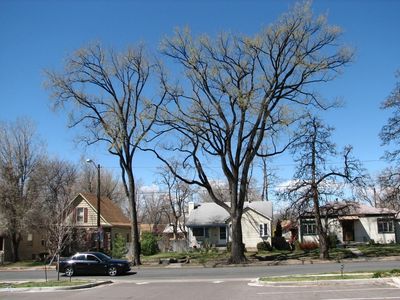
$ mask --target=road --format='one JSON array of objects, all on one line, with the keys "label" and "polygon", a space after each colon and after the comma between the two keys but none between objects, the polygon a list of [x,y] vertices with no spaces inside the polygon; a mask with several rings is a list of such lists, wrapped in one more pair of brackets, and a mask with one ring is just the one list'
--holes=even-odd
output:
[{"label": "road", "polygon": [[[0,299],[17,300],[37,299],[46,300],[73,300],[104,299],[108,300],[119,299],[173,300],[186,299],[194,300],[213,299],[247,300],[260,299],[268,299],[281,300],[285,299],[308,300],[387,300],[400,299],[400,290],[399,286],[386,281],[379,281],[371,283],[349,282],[342,284],[332,283],[332,284],[297,286],[279,285],[267,286],[257,284],[256,278],[261,276],[336,272],[340,270],[340,263],[324,263],[318,264],[267,266],[229,267],[219,268],[197,268],[189,267],[175,268],[171,267],[155,268],[134,268],[130,274],[123,276],[113,277],[114,284],[88,289],[61,291],[0,292]],[[400,261],[382,261],[380,262],[357,262],[347,263],[343,266],[345,272],[400,268]],[[23,271],[0,271],[0,281],[15,280],[43,279],[44,271]],[[49,271],[49,278],[56,279],[56,271]],[[111,278],[107,276],[95,276],[100,280]],[[71,278],[84,278],[84,275]],[[69,280],[64,275],[62,280]]]},{"label": "road", "polygon": [[181,299],[200,300],[206,299],[253,300],[269,299],[280,300],[294,299],[299,300],[374,300],[378,299],[387,300],[400,299],[400,288],[384,283],[340,285],[336,284],[328,285],[282,286],[262,286],[250,281],[238,279],[230,279],[226,280],[188,280],[156,282],[147,282],[137,283],[121,281],[113,284],[89,289],[79,290],[40,292],[0,292],[0,299],[15,300],[26,300],[30,299],[51,300],[55,299],[60,300],[89,300],[87,299],[106,300],[120,299],[129,300],[161,300],[177,300]]},{"label": "road", "polygon": [[[136,282],[146,281],[175,280],[182,280],[212,279],[216,280],[221,279],[243,279],[250,280],[259,277],[270,275],[310,274],[315,273],[340,272],[341,264],[336,263],[324,263],[320,264],[288,265],[268,266],[225,267],[221,268],[201,268],[189,267],[175,268],[171,267],[153,268],[144,267],[138,268],[133,268],[131,273],[125,276],[119,276],[112,279],[116,281],[123,281],[128,280]],[[365,271],[400,269],[400,260],[394,261],[362,262],[351,262],[344,264],[344,272]],[[32,270],[34,271],[0,271],[0,281],[15,280],[21,280],[44,279],[44,271]],[[48,272],[49,279],[55,279],[57,275],[54,270]],[[96,279],[109,279],[109,276],[96,276]],[[78,278],[85,278],[83,275]]]}]

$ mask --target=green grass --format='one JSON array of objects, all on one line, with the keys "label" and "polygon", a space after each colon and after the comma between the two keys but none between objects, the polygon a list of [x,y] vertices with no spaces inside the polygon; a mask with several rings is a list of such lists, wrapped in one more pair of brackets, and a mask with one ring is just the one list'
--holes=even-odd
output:
[{"label": "green grass", "polygon": [[28,261],[21,261],[13,263],[8,263],[1,265],[0,264],[0,268],[5,267],[32,267],[43,266],[44,268],[44,264],[45,263],[36,261],[30,260]]},{"label": "green grass", "polygon": [[366,279],[373,278],[371,274],[367,274],[347,274],[343,275],[343,276],[339,274],[327,275],[311,275],[291,276],[279,277],[275,276],[265,277],[260,278],[261,281],[276,282],[300,281],[311,281],[332,280],[336,280],[357,279]]},{"label": "green grass", "polygon": [[378,278],[393,277],[400,276],[400,269],[393,269],[391,270],[381,271],[377,271],[373,273],[371,272],[361,272],[363,273],[358,272],[342,274],[338,273],[328,274],[306,275],[281,276],[272,276],[264,277],[260,278],[260,281],[273,282],[278,282],[301,281],[314,281],[333,280],[337,280],[360,279],[367,279]]},{"label": "green grass", "polygon": [[45,287],[64,287],[81,285],[90,283],[90,281],[80,280],[72,280],[74,281],[65,280],[59,281],[53,280],[45,282],[46,281],[33,281],[17,283],[9,283],[5,282],[1,283],[0,281],[0,288],[27,288],[38,287],[36,288]]},{"label": "green grass", "polygon": [[375,257],[394,256],[399,256],[400,254],[400,245],[398,244],[377,244],[373,245],[361,245],[356,247],[367,257]]},{"label": "green grass", "polygon": [[163,259],[189,259],[191,263],[198,263],[203,264],[210,261],[214,261],[227,260],[231,254],[226,251],[208,250],[198,250],[194,251],[179,253],[174,252],[160,253],[149,256],[141,256],[142,263],[157,263]]}]

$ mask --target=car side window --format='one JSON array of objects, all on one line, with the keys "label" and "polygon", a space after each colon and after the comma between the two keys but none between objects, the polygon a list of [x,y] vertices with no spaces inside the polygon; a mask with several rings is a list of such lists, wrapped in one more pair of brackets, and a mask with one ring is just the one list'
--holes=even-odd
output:
[{"label": "car side window", "polygon": [[98,263],[99,259],[93,255],[87,255],[87,260],[90,261],[97,261]]},{"label": "car side window", "polygon": [[77,255],[72,259],[75,260],[86,260],[85,255]]}]

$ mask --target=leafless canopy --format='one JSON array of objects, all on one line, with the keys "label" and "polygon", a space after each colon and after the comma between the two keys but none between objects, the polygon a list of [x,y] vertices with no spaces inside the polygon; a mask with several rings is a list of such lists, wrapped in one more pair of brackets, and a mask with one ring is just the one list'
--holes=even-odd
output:
[{"label": "leafless canopy", "polygon": [[[164,88],[171,102],[162,109],[162,117],[159,121],[160,134],[169,133],[163,144],[164,149],[173,151],[184,166],[190,165],[195,169],[191,177],[180,177],[184,181],[204,187],[215,202],[229,211],[236,219],[235,223],[240,220],[244,202],[246,197],[250,166],[256,156],[271,156],[282,152],[289,146],[284,143],[278,144],[276,138],[277,134],[297,119],[299,111],[305,106],[326,107],[312,88],[316,84],[332,80],[343,66],[350,61],[352,54],[347,48],[338,46],[341,32],[338,27],[328,25],[325,16],[313,17],[309,3],[296,6],[276,22],[252,37],[233,34],[222,34],[213,40],[205,35],[195,39],[188,30],[178,30],[174,36],[164,40],[162,51],[182,67],[185,80],[172,84],[164,77]],[[216,196],[210,182],[210,165],[220,164],[222,171],[228,182],[231,201],[229,206]],[[161,142],[152,151],[168,165],[170,161],[159,151]],[[262,153],[259,146],[268,140],[270,152]],[[236,236],[233,236],[233,244],[232,251],[235,251]]]},{"label": "leafless canopy", "polygon": [[70,127],[80,125],[85,129],[80,140],[89,145],[100,142],[105,143],[110,153],[118,157],[121,168],[123,184],[130,205],[132,225],[133,254],[136,264],[140,263],[135,194],[135,183],[133,173],[133,158],[136,150],[150,130],[152,126],[160,104],[164,100],[164,95],[153,95],[157,100],[147,97],[149,90],[147,86],[152,79],[156,66],[149,61],[142,46],[131,48],[118,54],[111,50],[107,52],[99,43],[77,50],[72,56],[68,58],[63,73],[47,72],[49,86],[53,92],[54,103],[55,107],[62,107],[70,112]]}]

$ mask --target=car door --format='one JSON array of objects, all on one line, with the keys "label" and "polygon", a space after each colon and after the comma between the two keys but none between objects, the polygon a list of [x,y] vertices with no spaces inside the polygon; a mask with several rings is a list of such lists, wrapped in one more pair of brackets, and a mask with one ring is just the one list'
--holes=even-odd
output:
[{"label": "car door", "polygon": [[105,272],[106,267],[104,263],[96,256],[92,254],[87,254],[86,259],[87,257],[88,271],[92,274],[104,274]]},{"label": "car door", "polygon": [[73,257],[73,262],[75,271],[78,273],[82,274],[86,274],[87,272],[87,264],[86,255],[84,254],[78,254]]}]

